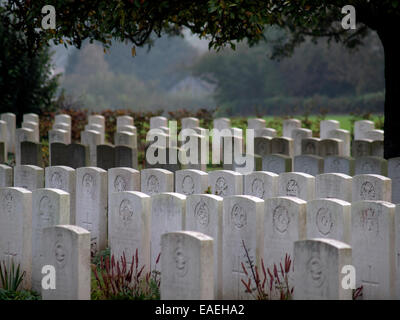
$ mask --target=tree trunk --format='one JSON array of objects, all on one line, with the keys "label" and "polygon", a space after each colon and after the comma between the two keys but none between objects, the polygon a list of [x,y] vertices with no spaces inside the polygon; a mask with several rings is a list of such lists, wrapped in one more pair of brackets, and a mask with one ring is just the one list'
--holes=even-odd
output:
[{"label": "tree trunk", "polygon": [[388,159],[395,157],[400,157],[400,122],[398,117],[396,117],[396,112],[400,106],[400,46],[398,42],[398,35],[400,28],[400,22],[390,18],[383,23],[383,25],[377,31],[383,45],[385,58],[385,81],[386,85],[384,113],[384,158]]}]

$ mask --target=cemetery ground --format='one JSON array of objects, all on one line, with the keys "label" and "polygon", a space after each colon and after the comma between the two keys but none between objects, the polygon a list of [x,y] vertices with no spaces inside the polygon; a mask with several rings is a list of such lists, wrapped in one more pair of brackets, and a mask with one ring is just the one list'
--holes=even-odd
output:
[{"label": "cemetery ground", "polygon": [[[76,179],[83,182],[76,184],[77,208],[70,207],[66,192],[56,189],[36,189],[34,181],[24,181],[24,173],[14,169],[14,186],[20,186],[10,193],[4,192],[4,212],[11,212],[9,204],[21,197],[21,201],[16,201],[24,211],[25,199],[32,197],[32,210],[49,221],[46,205],[52,196],[59,202],[51,208],[57,212],[55,224],[67,225],[64,211],[82,210],[74,224],[85,227],[65,228],[52,227],[41,230],[39,222],[33,220],[33,229],[38,239],[45,238],[44,246],[56,244],[61,234],[78,243],[67,253],[63,246],[56,247],[56,262],[65,267],[65,256],[90,252],[90,270],[84,270],[90,278],[90,291],[82,294],[94,300],[158,300],[164,291],[164,299],[179,296],[181,288],[169,274],[164,274],[158,269],[161,262],[165,265],[176,264],[181,277],[189,272],[188,261],[198,260],[206,265],[213,245],[218,253],[217,243],[225,243],[222,263],[234,268],[222,286],[208,279],[221,279],[220,266],[207,268],[194,268],[193,275],[198,277],[189,286],[201,288],[201,292],[190,293],[192,297],[226,297],[230,299],[302,299],[315,296],[315,292],[296,290],[293,279],[301,270],[294,271],[294,258],[309,267],[314,281],[322,283],[321,271],[323,263],[334,274],[329,265],[342,266],[351,260],[351,249],[348,244],[350,229],[336,230],[333,220],[344,225],[349,222],[351,212],[368,216],[368,228],[375,228],[375,210],[385,217],[393,214],[393,206],[375,201],[373,209],[365,207],[365,200],[391,200],[390,179],[377,175],[362,174],[365,168],[355,161],[355,172],[360,174],[352,178],[352,186],[348,176],[332,172],[332,176],[300,170],[282,170],[276,174],[268,170],[244,176],[226,169],[224,165],[207,165],[207,173],[196,170],[185,172],[185,176],[179,177],[179,169],[173,173],[162,169],[148,169],[145,159],[146,135],[158,113],[134,113],[122,110],[113,111],[107,110],[102,113],[103,125],[91,123],[88,111],[63,110],[62,114],[70,114],[70,142],[80,142],[92,134],[105,143],[116,144],[118,121],[124,114],[135,118],[138,163],[130,173],[128,168],[109,167],[108,172],[93,165],[76,167]],[[138,238],[129,243],[117,234],[125,232],[110,216],[108,222],[103,218],[118,208],[120,219],[128,225],[134,212],[146,213],[151,202],[151,215],[162,220],[165,212],[176,230],[192,230],[181,229],[185,222],[187,228],[193,222],[185,212],[193,209],[191,203],[196,204],[194,209],[197,221],[204,226],[222,224],[217,221],[210,221],[209,208],[219,213],[224,225],[231,226],[233,231],[227,232],[213,244],[212,238],[201,233],[186,231],[164,233],[159,225],[157,232],[163,234],[161,247],[154,238],[151,245],[152,257],[146,256],[140,248],[133,248],[132,243],[147,242],[149,234],[141,234],[147,221],[140,228],[134,229]],[[305,115],[301,116],[265,117],[264,129],[275,129],[277,137],[285,136],[285,120],[296,118],[302,121],[297,130],[306,130],[309,135],[300,140],[301,153],[297,154],[299,164],[304,154],[306,164],[319,162],[303,148],[303,141],[309,139],[312,146],[315,138],[322,136],[321,121],[326,119],[337,120],[339,128],[353,135],[356,120],[369,119],[376,130],[383,127],[383,117],[379,115]],[[0,299],[34,300],[41,298],[37,273],[24,274],[23,265],[7,264],[0,264]],[[60,173],[51,173],[48,136],[54,124],[54,114],[48,113],[39,116],[36,128],[42,159],[33,159],[46,168],[46,186],[60,184]],[[216,119],[211,111],[201,110],[194,112],[180,110],[169,113],[170,119],[178,120],[178,129],[182,129],[181,119],[190,120],[190,116],[196,117],[199,128],[212,129]],[[122,175],[113,176],[114,186],[107,185],[107,176],[122,168],[132,178],[141,173],[141,186],[128,186]],[[363,283],[346,294],[338,287],[325,295],[342,299],[359,299],[363,294]],[[295,221],[300,227],[292,227],[290,238],[272,236],[265,226],[265,234],[261,238],[260,225],[276,227],[279,236],[289,229],[289,220]],[[262,251],[266,243],[296,248],[290,254]],[[242,129],[244,134],[250,118],[236,117],[230,119],[230,127]],[[306,234],[301,222],[307,217],[307,222],[317,215],[318,232],[308,225]],[[109,243],[118,242],[117,251],[106,248],[103,229],[108,224]],[[21,290],[27,278],[32,276],[34,290]],[[89,211],[101,212],[98,220],[88,221]],[[321,234],[333,236],[335,240],[327,239],[296,241],[302,239],[318,238]],[[91,238],[91,247],[79,246],[79,239]],[[253,231],[244,232],[240,242],[235,231],[253,227]],[[263,220],[264,209],[274,213],[271,221]],[[15,156],[9,152],[6,165],[15,166]],[[181,192],[173,181],[181,178]],[[189,258],[182,253],[193,249],[194,254]],[[361,250],[354,255],[355,259],[363,260]],[[325,151],[322,140],[314,146]],[[268,196],[263,186],[273,186]],[[15,255],[8,246],[6,257]],[[389,291],[382,291],[382,297],[390,297]],[[170,255],[153,254],[166,251],[174,253]],[[206,175],[210,184],[204,183],[202,175]],[[329,282],[335,284],[336,278],[329,276]],[[364,228],[353,221],[354,228]],[[353,198],[349,198],[349,192],[353,187]],[[142,190],[135,194],[125,190]],[[94,222],[99,229],[92,232]],[[194,193],[196,183],[201,188]],[[117,191],[112,196],[108,188]],[[40,256],[36,248],[32,255]],[[235,284],[230,283],[231,277],[235,277]],[[327,260],[316,256],[316,251]],[[64,166],[65,174],[70,169]],[[130,201],[121,196],[130,196]],[[158,128],[169,129],[158,124]],[[381,172],[388,171],[382,166]],[[26,189],[33,191],[31,196]],[[26,131],[34,133],[33,128]]]}]

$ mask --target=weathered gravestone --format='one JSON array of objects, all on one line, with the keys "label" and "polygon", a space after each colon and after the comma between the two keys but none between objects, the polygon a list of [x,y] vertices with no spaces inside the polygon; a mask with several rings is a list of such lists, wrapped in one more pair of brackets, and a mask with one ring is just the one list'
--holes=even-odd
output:
[{"label": "weathered gravestone", "polygon": [[318,156],[312,155],[299,155],[294,157],[294,171],[297,172],[301,172],[309,174],[313,176],[317,176],[317,175],[322,173],[323,171],[324,162],[323,158]]},{"label": "weathered gravestone", "polygon": [[228,170],[217,170],[209,172],[209,184],[211,187],[211,193],[219,196],[224,197],[235,195],[239,195],[243,194],[243,175],[237,172],[232,171]]},{"label": "weathered gravestone", "polygon": [[205,194],[189,195],[186,200],[186,225],[185,229],[191,231],[197,231],[207,235],[213,238],[214,263],[213,267],[214,273],[214,296],[217,300],[222,298],[222,225],[223,203],[223,198],[215,195]]},{"label": "weathered gravestone", "polygon": [[102,126],[98,124],[87,124],[89,125],[85,125],[84,130],[87,131],[94,131],[99,133],[101,138],[100,139],[100,144],[104,144],[105,142],[105,133]]},{"label": "weathered gravestone", "polygon": [[254,136],[257,137],[269,137],[274,138],[272,137],[277,137],[277,133],[276,129],[270,128],[261,128],[259,129],[255,129]]},{"label": "weathered gravestone", "polygon": [[345,279],[343,279],[346,274],[341,272],[344,266],[352,265],[352,249],[348,244],[332,239],[321,239],[317,238],[308,240],[296,241],[294,245],[294,300],[352,300],[352,289],[345,289],[342,284]]},{"label": "weathered gravestone", "polygon": [[75,169],[65,166],[53,166],[45,168],[45,188],[53,188],[65,191],[65,192],[69,193],[69,202],[70,214],[69,213],[70,220],[68,224],[75,225],[76,221],[76,174]]},{"label": "weathered gravestone", "polygon": [[247,265],[245,246],[254,263],[260,271],[261,261],[261,255],[263,251],[263,221],[264,201],[256,197],[240,195],[242,196],[231,196],[224,199],[223,208],[223,221],[222,266],[223,287],[222,294],[222,299],[233,299],[235,300],[250,299],[251,295],[245,292],[246,290],[241,281],[245,276],[242,264]]},{"label": "weathered gravestone", "polygon": [[[144,267],[144,273],[150,272],[150,228],[151,200],[149,195],[136,191],[124,191],[111,194],[110,199],[108,223],[108,232],[109,246],[111,249],[111,253],[118,262],[121,257],[125,256],[129,269],[132,263],[138,263],[139,267]],[[136,251],[138,255],[138,261],[132,260],[136,255]]]},{"label": "weathered gravestone", "polygon": [[231,126],[231,122],[229,118],[218,118],[213,120],[213,128],[216,129],[220,130],[230,128]]},{"label": "weathered gravestone", "polygon": [[12,167],[2,164],[0,164],[0,187],[12,187],[13,185],[13,171]]},{"label": "weathered gravestone", "polygon": [[324,159],[324,173],[340,173],[352,176],[354,175],[354,159],[349,157],[334,156],[330,156],[325,158]]},{"label": "weathered gravestone", "polygon": [[164,192],[174,192],[174,174],[168,170],[155,168],[157,169],[145,169],[141,170],[141,192],[146,193],[144,194],[152,195]]},{"label": "weathered gravestone", "polygon": [[70,224],[70,202],[69,195],[67,192],[57,189],[43,189],[35,189],[32,194],[32,289],[37,292],[40,292],[42,287],[41,283],[43,278],[42,271],[42,267],[45,265],[43,259],[45,253],[44,252],[43,229],[60,224]]},{"label": "weathered gravestone", "polygon": [[271,155],[266,155],[262,157],[262,170],[265,171],[272,172],[278,174],[285,172],[289,172],[292,171],[292,158],[288,156],[277,154],[269,154]]},{"label": "weathered gravestone", "polygon": [[356,175],[361,174],[377,174],[387,176],[388,172],[388,167],[387,160],[379,157],[367,156],[362,156],[364,157],[359,157],[355,159],[355,173]]},{"label": "weathered gravestone", "polygon": [[24,188],[30,191],[40,188],[44,188],[44,169],[36,166],[30,165],[18,165],[14,167],[14,187],[19,187]]},{"label": "weathered gravestone", "polygon": [[281,173],[278,179],[278,196],[288,196],[297,197],[306,201],[311,200],[315,198],[315,177],[305,173],[291,172]]},{"label": "weathered gravestone", "polygon": [[294,156],[302,154],[301,153],[301,145],[302,140],[308,138],[312,137],[312,130],[304,128],[298,128],[293,130],[292,131],[292,135],[294,151]]},{"label": "weathered gravestone", "polygon": [[[141,186],[140,185],[140,172],[134,169],[126,167],[119,167],[117,168],[112,168],[108,170],[108,202],[110,203],[111,199],[111,195],[116,192],[133,191],[140,191]],[[110,212],[111,208],[109,204],[108,208]]]},{"label": "weathered gravestone", "polygon": [[384,156],[384,143],[383,141],[375,140],[377,141],[372,141],[371,146],[371,156],[373,156],[383,158]]},{"label": "weathered gravestone", "polygon": [[71,139],[70,132],[66,130],[60,129],[54,129],[48,131],[49,145],[56,142],[67,144],[69,144],[71,143]]},{"label": "weathered gravestone", "polygon": [[57,225],[59,226],[48,227],[43,230],[43,243],[44,251],[43,261],[44,265],[49,265],[55,267],[55,275],[56,289],[46,289],[42,288],[42,300],[90,300],[91,290],[90,245],[90,233],[86,230],[77,226],[69,225]]},{"label": "weathered gravestone", "polygon": [[395,246],[395,226],[394,221],[395,209],[395,205],[384,201],[361,201],[352,203],[352,212],[351,233],[352,237],[351,244],[353,252],[353,264],[356,270],[356,288],[362,286],[362,297],[364,300],[379,299],[395,299],[395,261],[396,257]]},{"label": "weathered gravestone", "polygon": [[[272,269],[274,264],[278,267],[281,262],[284,266],[284,260],[287,254],[293,261],[293,247],[294,241],[301,240],[306,238],[306,202],[296,197],[276,197],[265,200],[264,219],[264,233],[263,242],[264,244],[263,259],[266,268]],[[292,285],[293,280],[291,275],[288,283]]]},{"label": "weathered gravestone", "polygon": [[214,299],[214,274],[212,268],[214,258],[213,245],[213,239],[206,235],[198,232],[186,231],[180,231],[162,234],[161,245],[162,250],[161,261],[161,270],[162,278],[160,292],[161,300],[210,300]]},{"label": "weathered gravestone", "polygon": [[340,199],[348,202],[352,202],[352,177],[344,174],[338,173],[324,173],[316,176],[315,185],[315,198],[331,198]]},{"label": "weathered gravestone", "polygon": [[22,288],[30,290],[31,288],[32,254],[32,192],[22,188],[6,187],[8,188],[0,188],[0,261],[4,261],[9,269],[12,261],[16,265],[20,264],[21,272],[25,272]]},{"label": "weathered gravestone", "polygon": [[301,154],[306,155],[314,155],[319,156],[320,154],[320,145],[321,139],[315,137],[312,137],[308,138],[302,139],[301,144]]},{"label": "weathered gravestone", "polygon": [[209,186],[208,181],[208,173],[198,170],[190,169],[185,170],[180,170],[175,172],[175,192],[183,194],[187,196],[194,194],[201,194],[206,192]]},{"label": "weathered gravestone", "polygon": [[89,150],[89,163],[92,167],[97,165],[97,154],[96,149],[97,151],[97,145],[101,145],[101,135],[99,132],[91,130],[87,130],[89,131],[82,131],[81,134],[81,144],[88,146]]},{"label": "weathered gravestone", "polygon": [[391,179],[383,176],[371,174],[361,174],[353,177],[352,186],[352,202],[364,200],[379,200],[391,202]]},{"label": "weathered gravestone", "polygon": [[27,141],[23,141],[22,143],[21,141],[21,165],[32,165],[40,167],[43,167],[43,165],[42,144],[34,142]]},{"label": "weathered gravestone", "polygon": [[89,166],[89,148],[84,145],[75,143],[67,145],[60,143],[53,143],[51,146],[51,161],[50,166],[67,166],[75,169],[83,167]]},{"label": "weathered gravestone", "polygon": [[392,181],[392,203],[399,204],[400,204],[400,157],[396,157],[398,158],[392,158],[388,160],[388,176]]},{"label": "weathered gravestone", "polygon": [[254,196],[264,200],[277,196],[278,179],[278,175],[272,172],[262,171],[256,171],[249,174],[244,175],[244,194]]},{"label": "weathered gravestone", "polygon": [[1,120],[5,121],[7,124],[7,140],[8,152],[13,153],[15,153],[16,137],[15,138],[16,128],[16,118],[15,114],[11,113],[2,113],[1,116]]},{"label": "weathered gravestone", "polygon": [[156,262],[161,252],[161,237],[164,233],[185,230],[186,202],[186,196],[181,194],[169,192],[171,193],[164,193],[153,195],[151,199],[151,266],[153,270],[156,266]]},{"label": "weathered gravestone", "polygon": [[329,133],[330,131],[339,129],[340,128],[340,124],[339,121],[335,120],[321,120],[320,123],[320,138],[322,139],[331,138],[330,134]]},{"label": "weathered gravestone", "polygon": [[91,251],[93,255],[106,248],[107,242],[107,171],[94,167],[83,167],[76,170],[76,225],[82,227],[90,232],[91,240]]},{"label": "weathered gravestone", "polygon": [[351,203],[337,199],[315,199],[307,203],[307,216],[306,220],[307,224],[306,228],[307,232],[307,239],[314,238],[328,238],[338,240],[350,244],[351,240]]}]

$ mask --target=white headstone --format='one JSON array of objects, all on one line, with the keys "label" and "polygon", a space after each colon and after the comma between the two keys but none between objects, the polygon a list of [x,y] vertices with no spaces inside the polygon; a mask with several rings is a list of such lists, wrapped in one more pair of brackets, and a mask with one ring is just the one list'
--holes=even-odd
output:
[{"label": "white headstone", "polygon": [[[301,240],[306,238],[306,203],[305,201],[295,197],[276,197],[265,200],[264,221],[264,236],[263,240],[264,246],[263,259],[265,268],[272,268],[275,263],[278,267],[281,262],[284,266],[284,260],[287,254],[293,261],[293,249],[294,241]],[[294,279],[289,278],[291,285],[293,280]]]},{"label": "white headstone", "polygon": [[144,194],[152,195],[164,192],[174,192],[174,174],[170,171],[163,169],[156,168],[154,169],[145,169],[141,170],[141,192],[146,193]]},{"label": "white headstone", "polygon": [[21,125],[22,128],[30,129],[34,131],[34,142],[40,143],[39,130],[39,124],[35,122],[31,122],[31,121],[29,122],[23,122]]},{"label": "white headstone", "polygon": [[303,139],[312,137],[312,130],[304,128],[297,128],[292,130],[292,135],[291,137],[293,140],[294,156],[299,155],[301,155],[301,146],[302,146],[301,142]]},{"label": "white headstone", "polygon": [[388,160],[388,176],[392,181],[392,203],[399,204],[400,204],[400,157],[396,157],[398,158],[392,158]]},{"label": "white headstone", "polygon": [[256,130],[258,129],[262,129],[266,127],[266,121],[264,119],[260,118],[250,118],[252,119],[247,119],[247,129],[252,129]]},{"label": "white headstone", "polygon": [[302,139],[301,144],[301,154],[306,155],[320,155],[320,146],[321,138],[311,137],[310,138],[306,138]]},{"label": "white headstone", "polygon": [[118,116],[116,119],[116,124],[117,128],[121,126],[128,125],[132,126],[134,125],[134,121],[133,117],[126,115],[122,116]]},{"label": "white headstone", "polygon": [[252,173],[244,175],[244,194],[254,196],[264,200],[268,198],[277,197],[278,181],[278,175],[272,172],[262,171],[257,171]]},{"label": "white headstone", "polygon": [[81,134],[81,144],[88,146],[89,150],[89,162],[91,166],[96,166],[97,164],[97,145],[101,144],[101,134],[96,131],[91,130],[87,131],[82,131]]},{"label": "white headstone", "polygon": [[301,172],[309,174],[313,176],[317,176],[319,174],[323,173],[323,170],[324,162],[323,158],[318,156],[312,155],[299,155],[294,157],[294,171],[297,172]]},{"label": "white headstone", "polygon": [[364,137],[367,139],[375,141],[384,141],[384,131],[382,130],[375,129],[373,130],[367,131],[364,133]]},{"label": "white headstone", "polygon": [[88,118],[88,124],[97,124],[102,126],[104,132],[105,126],[105,117],[101,115],[90,115]]},{"label": "white headstone", "polygon": [[121,257],[125,256],[129,268],[131,267],[132,259],[136,254],[136,249],[138,253],[138,262],[133,263],[140,263],[140,268],[144,267],[146,272],[150,271],[150,224],[151,200],[149,195],[136,191],[124,191],[116,193],[112,193],[110,199],[109,205],[108,228],[109,247],[111,248],[111,253],[118,262]]},{"label": "white headstone", "polygon": [[352,177],[345,174],[337,173],[324,173],[316,176],[315,185],[315,198],[331,198],[340,199],[348,202],[352,202]]},{"label": "white headstone", "polygon": [[23,122],[33,122],[39,124],[39,116],[37,114],[33,113],[29,113],[27,114],[23,114]]},{"label": "white headstone", "polygon": [[18,165],[14,167],[14,187],[19,187],[24,188],[30,191],[40,188],[44,188],[44,169],[33,165]]},{"label": "white headstone", "polygon": [[359,157],[355,159],[355,174],[376,174],[385,175],[385,177],[388,173],[388,167],[387,160],[379,157],[369,156],[362,156],[364,157]]},{"label": "white headstone", "polygon": [[239,195],[243,194],[243,175],[237,172],[228,170],[217,170],[209,172],[209,184],[211,187],[211,193],[219,196],[224,197],[235,195]]},{"label": "white headstone", "polygon": [[118,131],[120,132],[115,132],[114,137],[114,143],[116,146],[119,145],[127,146],[133,148],[137,148],[137,138],[135,134],[130,132],[124,131]]},{"label": "white headstone", "polygon": [[13,171],[12,167],[2,164],[0,164],[0,187],[12,187],[13,185]]},{"label": "white headstone", "polygon": [[129,132],[134,134],[137,135],[137,128],[135,126],[131,125],[119,125],[121,126],[117,127],[117,132]]},{"label": "white headstone", "polygon": [[353,140],[352,143],[352,155],[354,158],[366,156],[371,156],[372,150],[372,142],[374,141],[365,139],[363,140]]},{"label": "white headstone", "polygon": [[324,157],[324,173],[340,173],[352,176],[354,175],[354,159],[349,157],[334,156]]},{"label": "white headstone", "polygon": [[288,156],[277,154],[272,154],[270,155],[266,155],[262,157],[262,170],[265,171],[272,172],[278,174],[285,172],[289,172],[292,171],[292,158]]},{"label": "white headstone", "polygon": [[222,299],[237,300],[250,299],[251,295],[245,292],[245,288],[241,281],[245,276],[244,272],[242,268],[242,263],[246,266],[246,253],[243,244],[245,245],[255,265],[260,269],[261,261],[261,257],[263,250],[263,221],[264,201],[256,197],[241,195],[243,196],[231,196],[224,199],[223,208],[223,240],[222,249],[223,265],[222,269],[223,283]]},{"label": "white headstone", "polygon": [[55,115],[55,123],[64,123],[69,125],[70,127],[72,124],[72,119],[70,115],[66,114],[57,114],[59,115]]},{"label": "white headstone", "polygon": [[262,137],[264,136],[269,137],[277,137],[277,133],[276,129],[270,128],[262,128],[258,129],[255,129],[254,137]]},{"label": "white headstone", "polygon": [[77,169],[76,170],[76,225],[88,230],[91,234],[91,251],[93,255],[106,248],[107,242],[107,171],[96,167],[82,167]]},{"label": "white headstone", "polygon": [[16,142],[15,138],[16,130],[16,118],[15,114],[11,113],[4,113],[2,114],[1,115],[1,120],[5,121],[7,123],[8,135],[7,134],[8,140],[7,144],[8,146],[8,152],[15,153],[15,148]]},{"label": "white headstone", "polygon": [[206,192],[209,186],[208,181],[208,173],[199,170],[189,169],[184,170],[179,170],[175,172],[175,192],[183,194],[187,196],[194,194],[201,194]]},{"label": "white headstone", "polygon": [[69,213],[70,220],[68,224],[75,225],[76,221],[76,174],[75,169],[65,166],[51,166],[45,168],[45,188],[53,188],[65,191],[65,192],[69,193],[69,201],[70,215]]},{"label": "white headstone", "polygon": [[342,141],[342,149],[341,154],[343,154],[343,156],[349,157],[351,153],[350,154],[351,146],[351,135],[349,131],[348,130],[340,129],[336,129],[328,132],[328,134],[327,138],[331,138],[338,139]]},{"label": "white headstone", "polygon": [[[108,194],[109,202],[110,204],[111,195],[116,192],[131,191],[141,191],[140,178],[140,172],[136,169],[124,167],[118,167],[116,168],[110,168],[108,171]],[[109,211],[111,209],[109,205]]]},{"label": "white headstone", "polygon": [[230,128],[231,126],[231,122],[229,118],[218,118],[213,120],[213,128],[216,129],[220,130]]},{"label": "white headstone", "polygon": [[35,138],[34,131],[31,129],[24,128],[20,128],[16,130],[15,139],[15,153],[16,165],[22,164],[21,163],[21,142],[26,141],[35,142]]},{"label": "white headstone", "polygon": [[105,134],[104,129],[101,125],[97,124],[86,124],[84,128],[85,131],[94,131],[99,133],[101,137],[100,142],[100,144],[104,144],[105,138]]},{"label": "white headstone", "polygon": [[185,231],[162,234],[162,240],[161,271],[162,277],[160,295],[162,300],[210,300],[214,299],[214,274],[210,265],[213,265],[214,256],[213,247],[213,238],[199,232]]},{"label": "white headstone", "polygon": [[351,244],[353,252],[353,264],[356,270],[356,288],[363,286],[362,293],[363,300],[380,299],[395,299],[395,261],[396,257],[395,246],[395,224],[394,226],[395,205],[382,201],[361,201],[352,203],[352,228],[351,232],[352,238]]},{"label": "white headstone", "polygon": [[37,292],[40,292],[42,287],[41,283],[43,276],[41,272],[44,265],[43,257],[44,257],[43,229],[60,224],[70,224],[70,202],[69,195],[67,192],[57,189],[45,189],[44,188],[34,190],[32,194],[32,289]]},{"label": "white headstone", "polygon": [[8,267],[12,261],[17,265],[19,264],[22,272],[25,272],[22,288],[31,289],[32,254],[32,193],[26,189],[9,187],[0,189],[0,261],[4,261]]},{"label": "white headstone", "polygon": [[351,240],[351,203],[337,199],[315,199],[307,203],[307,216],[306,220],[307,224],[307,239],[314,238],[328,238],[338,240],[350,244]]},{"label": "white headstone", "polygon": [[343,154],[343,141],[339,139],[330,138],[328,139],[321,139],[319,143],[319,154],[321,157],[334,156],[342,156]]},{"label": "white headstone", "polygon": [[186,230],[197,231],[212,237],[214,240],[213,246],[214,250],[214,296],[217,300],[222,298],[222,225],[223,203],[223,198],[215,195],[206,194],[198,195],[194,195],[188,196],[186,202]]},{"label": "white headstone", "polygon": [[353,177],[352,186],[352,202],[364,200],[379,200],[391,202],[391,179],[383,176],[371,174],[361,174]]},{"label": "white headstone", "polygon": [[323,239],[318,238],[308,240],[296,241],[294,245],[294,300],[352,300],[352,288],[347,289],[343,288],[342,282],[347,280],[343,278],[346,274],[341,272],[344,266],[352,265],[352,249],[348,244],[332,239]]},{"label": "white headstone", "polygon": [[293,157],[294,153],[293,143],[293,139],[292,138],[284,137],[276,137],[271,139],[271,153],[274,154],[281,154]]},{"label": "white headstone", "polygon": [[286,196],[297,197],[306,201],[311,200],[315,198],[315,177],[305,173],[291,172],[281,173],[278,179],[278,196]]},{"label": "white headstone", "polygon": [[150,129],[153,129],[163,127],[168,127],[168,119],[166,117],[160,116],[156,116],[158,117],[151,117],[150,120]]},{"label": "white headstone", "polygon": [[56,289],[46,289],[42,288],[42,300],[90,300],[91,291],[90,244],[90,233],[86,230],[77,226],[69,225],[59,225],[43,229],[44,251],[43,264],[54,266],[56,278],[55,280],[56,284]]},{"label": "white headstone", "polygon": [[375,125],[373,124],[375,123],[369,120],[358,120],[360,121],[355,121],[354,126],[354,140],[358,140],[367,139],[365,135],[366,132],[369,131],[374,130]]},{"label": "white headstone", "polygon": [[270,154],[271,154],[271,142],[272,138],[271,137],[267,137],[264,136],[260,137],[255,137],[254,142],[254,153],[263,157],[264,156]]},{"label": "white headstone", "polygon": [[335,130],[340,128],[340,123],[336,120],[324,120],[320,121],[320,138],[322,139],[331,138],[329,134],[329,133],[331,130]]},{"label": "white headstone", "polygon": [[186,118],[182,118],[181,121],[181,125],[182,129],[189,128],[199,127],[199,119],[197,118],[192,117],[188,117]]},{"label": "white headstone", "polygon": [[282,137],[292,138],[292,130],[296,129],[297,128],[301,128],[301,121],[297,119],[286,119],[288,120],[284,120],[282,124]]},{"label": "white headstone", "polygon": [[151,266],[153,270],[156,265],[156,262],[161,252],[161,237],[164,233],[185,230],[186,202],[186,196],[181,194],[170,192],[172,193],[166,193],[156,194],[151,197]]}]

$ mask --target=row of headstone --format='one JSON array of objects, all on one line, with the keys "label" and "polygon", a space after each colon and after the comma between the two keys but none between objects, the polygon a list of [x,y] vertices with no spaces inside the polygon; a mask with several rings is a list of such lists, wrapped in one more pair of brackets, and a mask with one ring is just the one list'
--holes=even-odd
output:
[{"label": "row of headstone", "polygon": [[[193,169],[179,170],[174,173],[165,169],[155,168],[138,171],[129,167],[109,168],[108,173],[114,184],[109,184],[108,192],[125,191],[141,191],[146,194],[151,195],[164,192],[176,192],[186,195],[209,193],[224,197],[241,194],[255,196],[264,200],[276,196],[294,196],[307,201],[317,198],[336,198],[351,202],[362,200],[381,200],[395,203],[399,203],[399,171],[394,171],[395,177],[391,179],[381,175],[369,174],[356,175],[352,177],[341,173],[329,173],[313,176],[306,173],[296,172],[289,172],[278,174],[272,172],[258,171],[243,175],[237,172],[228,170],[217,170],[206,173],[202,171]],[[0,165],[0,187],[22,187],[31,191],[45,186],[57,188],[75,195],[75,169],[67,166],[51,166],[44,169],[30,165],[23,165],[12,168],[5,165]],[[82,171],[91,168],[82,167],[78,169]],[[106,171],[96,167],[92,167],[99,170]]]}]

